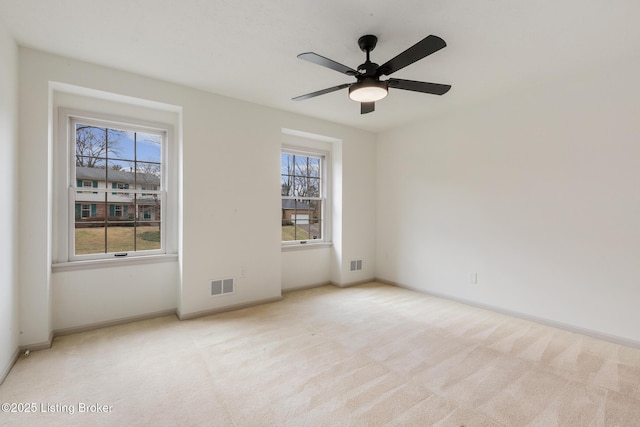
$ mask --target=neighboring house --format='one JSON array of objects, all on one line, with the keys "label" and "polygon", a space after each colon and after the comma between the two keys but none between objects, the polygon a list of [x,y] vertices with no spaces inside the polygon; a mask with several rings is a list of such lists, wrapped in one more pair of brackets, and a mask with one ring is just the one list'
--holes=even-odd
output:
[{"label": "neighboring house", "polygon": [[[160,221],[160,199],[158,193],[128,193],[96,191],[79,191],[76,197],[75,214],[76,221],[91,223],[92,222],[102,222],[106,219],[113,221],[125,221],[129,220],[146,221]],[[156,191],[160,189],[160,180],[157,175],[146,173],[137,173],[112,169],[96,168],[77,166],[76,171],[76,186],[80,188],[95,189],[128,189]]]},{"label": "neighboring house", "polygon": [[299,225],[307,224],[311,223],[312,224],[316,221],[319,216],[316,210],[319,207],[312,207],[308,202],[291,199],[282,199],[282,216],[283,226],[285,222],[295,222]]}]

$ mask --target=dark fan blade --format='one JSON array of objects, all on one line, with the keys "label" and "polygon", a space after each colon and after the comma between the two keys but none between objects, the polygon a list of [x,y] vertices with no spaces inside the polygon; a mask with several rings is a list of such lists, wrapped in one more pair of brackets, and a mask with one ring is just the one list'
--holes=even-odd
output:
[{"label": "dark fan blade", "polygon": [[297,101],[303,100],[315,97],[321,95],[333,92],[351,86],[351,83],[346,83],[348,84],[344,84],[325,89],[307,94],[292,98],[292,100]]},{"label": "dark fan blade", "polygon": [[362,102],[361,105],[361,114],[366,114],[374,111],[375,109],[375,103],[373,102]]},{"label": "dark fan blade", "polygon": [[312,52],[308,52],[297,55],[297,57],[316,64],[332,69],[339,72],[350,76],[354,76],[359,75],[357,71],[351,68],[327,58]]},{"label": "dark fan blade", "polygon": [[432,35],[425,38],[400,54],[378,67],[376,74],[378,76],[389,75],[425,57],[445,47],[446,45],[445,41],[439,37]]},{"label": "dark fan blade", "polygon": [[439,84],[424,82],[408,80],[398,79],[388,79],[389,87],[393,88],[406,90],[438,95],[442,95],[446,93],[451,89],[451,85]]}]

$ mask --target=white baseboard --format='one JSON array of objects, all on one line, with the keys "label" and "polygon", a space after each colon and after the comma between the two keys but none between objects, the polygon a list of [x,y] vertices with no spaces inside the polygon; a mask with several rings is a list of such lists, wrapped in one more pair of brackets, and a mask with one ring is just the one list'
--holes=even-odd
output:
[{"label": "white baseboard", "polygon": [[188,320],[206,316],[225,312],[232,311],[255,306],[276,302],[280,301],[284,298],[282,296],[278,296],[254,301],[227,306],[219,308],[194,312],[186,313],[181,313],[177,310],[177,316],[179,320]]},{"label": "white baseboard", "polygon": [[333,285],[340,288],[344,288],[370,283],[377,281],[374,277],[369,279],[361,280],[352,282],[342,283],[331,282],[329,283]]},{"label": "white baseboard", "polygon": [[34,351],[43,350],[51,348],[53,340],[55,335],[53,331],[49,334],[48,340],[43,342],[30,344],[24,346],[20,346],[19,352],[23,352],[27,350]]},{"label": "white baseboard", "polygon": [[58,329],[53,332],[53,336],[60,336],[84,332],[107,327],[119,325],[166,316],[176,314],[176,309],[169,309],[165,310],[138,315],[130,316],[117,319],[92,323],[87,325]]},{"label": "white baseboard", "polygon": [[283,289],[282,290],[282,294],[293,292],[310,289],[324,286],[328,285],[332,285],[333,283],[329,281],[325,281],[327,282],[322,282],[318,283],[299,286],[291,288]]},{"label": "white baseboard", "polygon": [[640,342],[638,341],[581,327],[514,311],[457,297],[430,291],[426,291],[415,287],[383,279],[376,279],[378,282],[406,289],[420,293],[461,303],[467,305],[499,313],[548,326],[606,341],[616,344],[634,348],[640,348]]},{"label": "white baseboard", "polygon": [[12,356],[9,360],[8,364],[4,367],[2,371],[0,371],[0,385],[2,384],[17,361],[21,353],[20,348],[16,348],[13,355]]}]

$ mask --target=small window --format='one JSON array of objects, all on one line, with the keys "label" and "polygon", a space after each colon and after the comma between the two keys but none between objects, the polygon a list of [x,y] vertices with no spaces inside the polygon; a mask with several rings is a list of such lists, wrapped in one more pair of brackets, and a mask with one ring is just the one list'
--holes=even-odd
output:
[{"label": "small window", "polygon": [[152,207],[144,206],[142,206],[140,210],[141,218],[144,220],[148,220],[152,219],[152,215],[153,209]]},{"label": "small window", "polygon": [[81,217],[84,218],[89,218],[91,215],[91,205],[89,204],[82,204],[81,207]]},{"label": "small window", "polygon": [[310,241],[325,241],[325,212],[326,190],[325,154],[316,152],[306,152],[284,149],[281,155],[281,185],[282,207],[281,211],[282,241],[292,243],[306,243]]}]

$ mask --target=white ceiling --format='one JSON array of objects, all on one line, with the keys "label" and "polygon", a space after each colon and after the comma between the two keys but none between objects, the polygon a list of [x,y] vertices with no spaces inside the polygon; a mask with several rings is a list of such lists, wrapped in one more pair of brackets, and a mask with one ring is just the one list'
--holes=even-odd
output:
[{"label": "white ceiling", "polygon": [[[21,45],[137,73],[239,99],[378,132],[502,95],[510,91],[581,72],[586,69],[623,61],[640,53],[640,2],[636,0],[409,0],[402,1],[354,0],[0,0],[0,17]],[[300,102],[291,101],[292,97],[352,81],[350,77],[296,58],[298,53],[312,51],[354,68],[365,61],[356,40],[364,34],[375,34],[380,39],[371,59],[380,65],[431,33],[441,37],[449,44],[446,48],[394,74],[396,78],[451,84],[452,90],[442,97],[392,89],[387,98],[377,103],[375,113],[360,116],[358,104],[348,99],[347,89]]]}]

